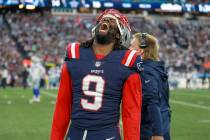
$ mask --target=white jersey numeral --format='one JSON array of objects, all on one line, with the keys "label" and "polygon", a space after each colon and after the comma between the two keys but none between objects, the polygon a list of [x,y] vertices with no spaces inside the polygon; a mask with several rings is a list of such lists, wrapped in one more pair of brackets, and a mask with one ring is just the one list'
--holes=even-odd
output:
[{"label": "white jersey numeral", "polygon": [[[84,94],[84,95],[94,97],[94,101],[92,102],[90,102],[86,99],[82,98],[81,100],[81,104],[84,110],[85,108],[85,110],[98,111],[101,107],[102,105],[103,95],[105,83],[104,79],[100,76],[94,75],[88,75],[84,77],[82,83],[82,90]],[[95,84],[95,91],[90,91],[90,85],[91,83]]]}]

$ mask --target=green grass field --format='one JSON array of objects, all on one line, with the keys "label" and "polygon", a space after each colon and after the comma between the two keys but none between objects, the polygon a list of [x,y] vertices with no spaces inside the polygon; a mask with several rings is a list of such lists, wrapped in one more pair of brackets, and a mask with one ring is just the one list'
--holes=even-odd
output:
[{"label": "green grass field", "polygon": [[[0,140],[45,140],[49,139],[49,135],[50,131],[54,105],[57,91],[55,90],[42,90],[42,95],[40,103],[29,104],[29,100],[33,97],[30,89],[25,90],[20,88],[7,88],[6,90],[0,89]],[[171,92],[171,97],[172,119],[172,124],[171,128],[172,140],[210,140],[210,90],[175,90]]]}]

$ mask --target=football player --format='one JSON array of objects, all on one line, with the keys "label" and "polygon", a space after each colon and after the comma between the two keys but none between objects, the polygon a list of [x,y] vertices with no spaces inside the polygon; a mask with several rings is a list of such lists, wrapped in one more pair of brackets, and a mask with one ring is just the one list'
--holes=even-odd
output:
[{"label": "football player", "polygon": [[93,38],[90,40],[81,44],[75,43],[70,44],[67,49],[66,58],[62,68],[61,78],[52,126],[51,135],[51,140],[63,140],[65,136],[69,140],[121,140],[120,129],[119,131],[120,106],[122,101],[122,116],[124,140],[140,140],[140,122],[141,116],[139,112],[141,112],[141,82],[139,72],[141,69],[141,58],[136,53],[136,51],[124,50],[125,46],[129,45],[130,39],[130,27],[126,17],[116,10],[112,9],[104,11],[97,19],[96,26],[92,29]]},{"label": "football player", "polygon": [[45,68],[42,66],[40,58],[39,58],[35,56],[33,56],[32,59],[32,65],[29,70],[30,78],[31,78],[31,82],[33,90],[33,94],[35,95],[33,97],[30,101],[29,99],[29,103],[38,102],[40,102],[40,82],[42,77],[44,76],[45,72]]},{"label": "football player", "polygon": [[141,134],[141,140],[170,140],[170,114],[169,97],[169,93],[168,78],[167,73],[164,67],[164,63],[159,60],[158,52],[159,46],[156,38],[153,36],[146,33],[137,33],[133,35],[133,39],[131,42],[131,50],[137,50],[138,54],[142,55],[144,70],[142,74],[142,88],[143,98],[142,111]]}]

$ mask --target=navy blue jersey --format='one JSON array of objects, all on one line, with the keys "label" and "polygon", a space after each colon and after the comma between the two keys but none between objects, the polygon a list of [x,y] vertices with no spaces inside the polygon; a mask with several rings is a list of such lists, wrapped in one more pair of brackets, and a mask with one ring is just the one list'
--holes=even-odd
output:
[{"label": "navy blue jersey", "polygon": [[126,51],[113,51],[102,60],[97,60],[91,48],[84,48],[80,47],[80,57],[66,62],[68,69],[72,79],[73,94],[74,98],[73,99],[72,119],[72,125],[76,125],[76,126],[81,128],[85,128],[89,130],[95,129],[99,129],[99,127],[109,127],[113,125],[117,125],[119,120],[120,112],[119,113],[122,95],[123,85],[127,78],[132,74],[136,72],[135,70],[132,70],[124,65],[120,64],[123,59]]},{"label": "navy blue jersey", "polygon": [[[60,115],[63,111],[71,113],[66,120],[71,119],[71,126],[81,129],[92,130],[99,130],[111,127],[115,127],[119,124],[120,110],[121,99],[122,101],[122,114],[125,139],[133,140],[139,139],[139,134],[140,128],[137,122],[140,122],[140,117],[139,112],[141,112],[141,82],[138,72],[142,69],[141,64],[141,59],[134,51],[126,50],[118,50],[110,52],[109,54],[102,59],[97,59],[92,49],[92,48],[79,47],[79,45],[73,45],[67,49],[65,66],[68,72],[67,72],[66,76],[62,75],[61,80],[54,118],[52,134],[51,137],[58,129],[58,125],[61,125],[60,119],[66,119]],[[67,102],[65,104],[70,104],[68,109],[62,109],[66,107],[63,102]],[[66,88],[66,84],[72,85],[65,90],[62,87]],[[69,100],[62,96],[65,94],[68,96]],[[70,79],[65,79],[66,77],[70,77]],[[66,92],[71,92],[70,95]]]}]

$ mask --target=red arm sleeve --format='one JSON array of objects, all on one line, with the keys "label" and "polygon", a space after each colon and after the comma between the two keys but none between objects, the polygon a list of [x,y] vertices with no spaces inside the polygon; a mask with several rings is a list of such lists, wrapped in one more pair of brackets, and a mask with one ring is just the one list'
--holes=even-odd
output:
[{"label": "red arm sleeve", "polygon": [[58,91],[58,95],[55,107],[54,115],[52,124],[51,135],[51,140],[63,140],[65,136],[71,118],[70,113],[71,115],[72,99],[72,83],[70,75],[67,69],[67,65],[65,63],[62,68],[60,83],[59,89]]},{"label": "red arm sleeve", "polygon": [[122,114],[123,128],[124,140],[140,140],[140,129],[141,115],[142,97],[142,89],[141,80],[139,74],[135,73],[135,74],[130,75],[128,79],[126,81],[123,88],[122,108]]}]

